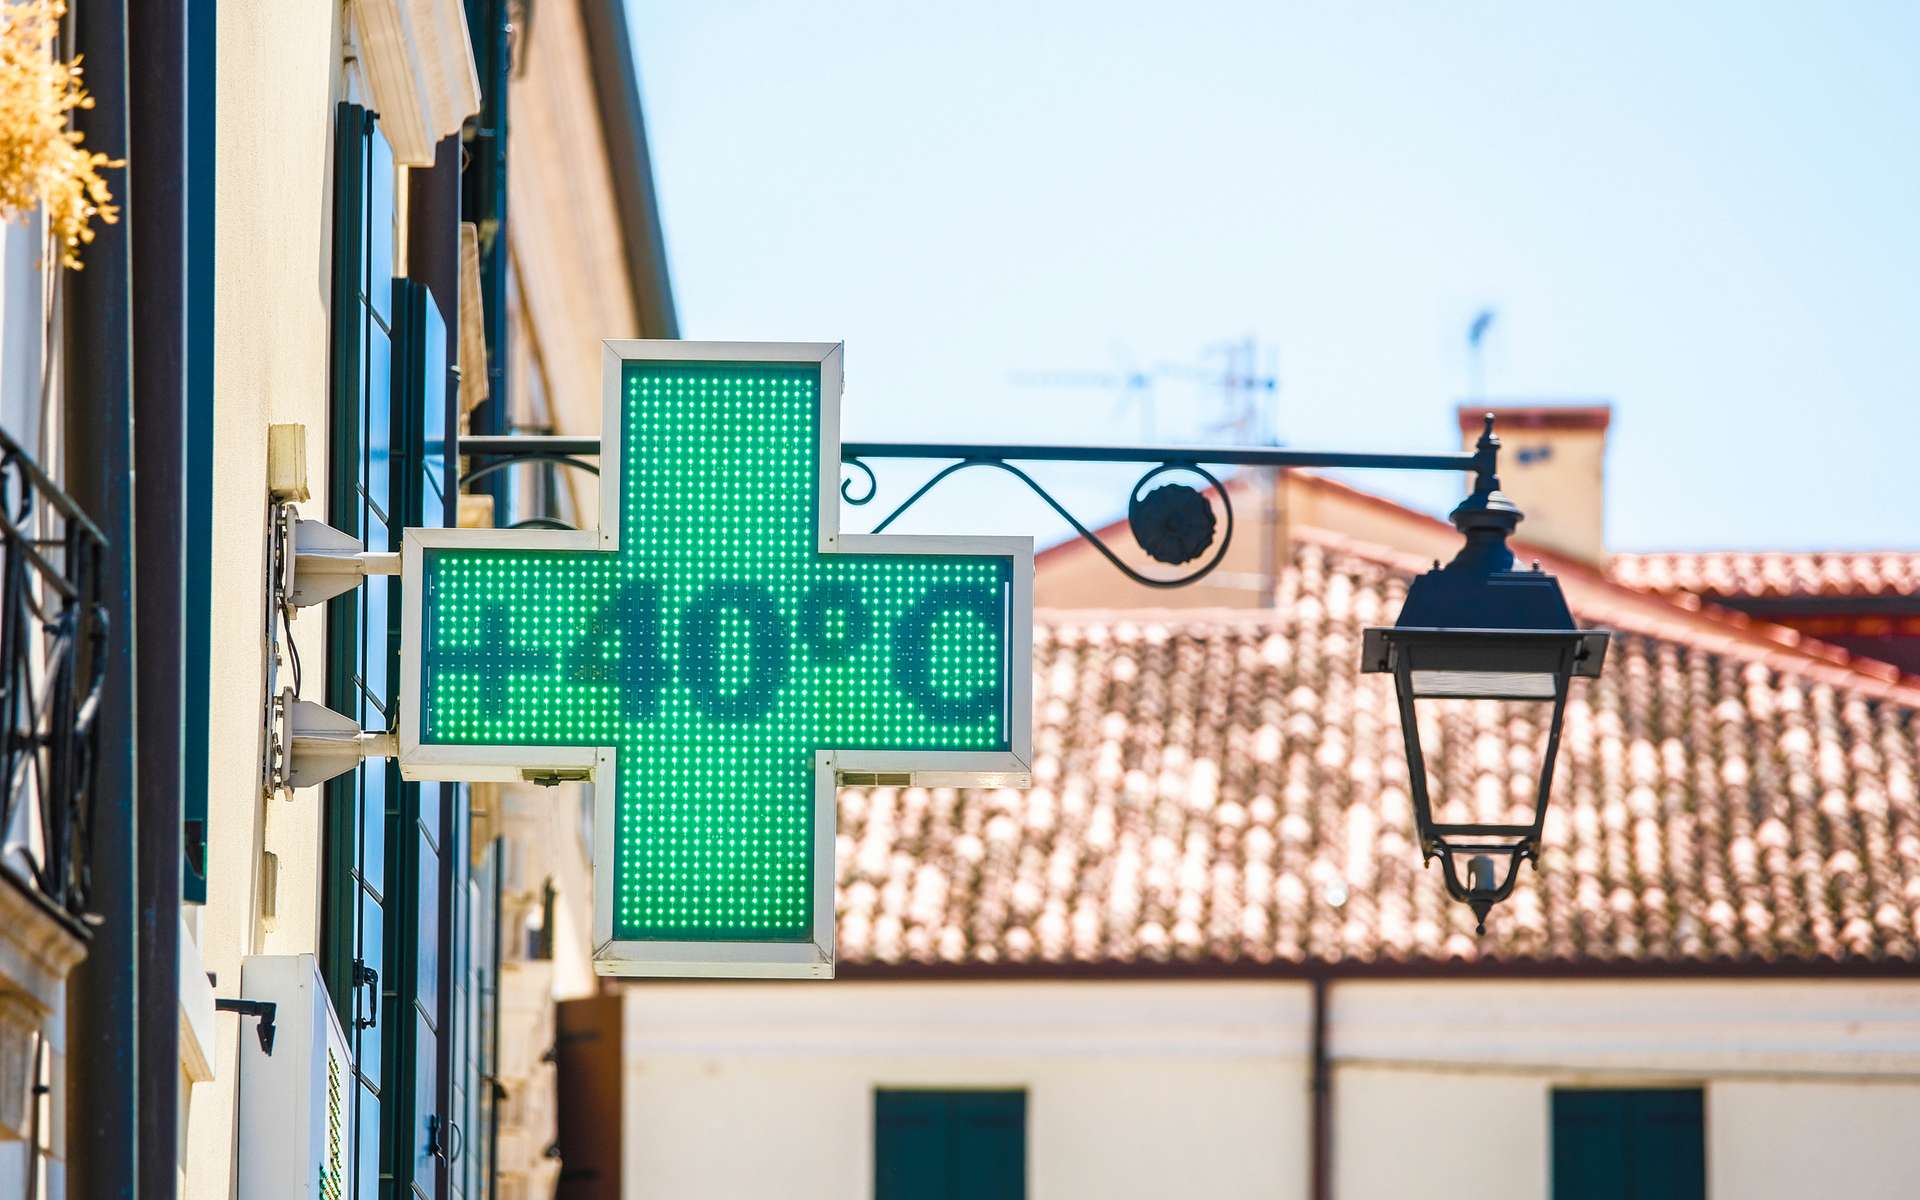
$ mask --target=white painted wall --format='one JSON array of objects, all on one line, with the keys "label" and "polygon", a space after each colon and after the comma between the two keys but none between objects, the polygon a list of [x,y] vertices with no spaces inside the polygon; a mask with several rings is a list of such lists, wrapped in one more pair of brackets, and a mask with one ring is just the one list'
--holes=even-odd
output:
[{"label": "white painted wall", "polygon": [[872,1091],[879,1086],[1022,1087],[1028,1090],[1030,1196],[1036,1199],[1181,1197],[1290,1199],[1305,1196],[1307,993],[1304,988],[1256,984],[1085,985],[1081,984],[935,985],[834,983],[770,985],[635,985],[627,992],[625,1190],[628,1199],[778,1195],[785,1200],[855,1200],[872,1192]]},{"label": "white painted wall", "polygon": [[[884,1086],[1027,1088],[1031,1197],[1307,1196],[1310,990],[1299,983],[834,983],[823,985],[631,985],[626,994],[626,1197],[870,1197],[873,1089]],[[1552,1089],[1582,1086],[1705,1086],[1709,1193],[1713,1200],[1799,1200],[1821,1194],[1871,1200],[1920,1194],[1920,982],[1475,982],[1342,983],[1332,988],[1328,1035],[1334,1061],[1334,1195],[1340,1200],[1417,1195],[1533,1200],[1550,1194]]]},{"label": "white painted wall", "polygon": [[[318,788],[263,802],[258,784],[262,731],[267,429],[273,423],[305,423],[311,500],[302,514],[324,517],[327,475],[331,177],[333,107],[343,90],[340,5],[286,3],[282,0],[226,0],[218,6],[215,156],[215,386],[211,654],[205,665],[211,681],[208,817],[208,902],[193,923],[203,967],[218,977],[217,995],[238,996],[243,958],[249,954],[312,952],[317,940],[321,800]],[[231,1193],[240,1018],[222,1013],[213,1023],[213,1080],[194,1085],[186,1106],[186,1196],[191,1200],[225,1200]],[[308,699],[324,694],[324,618],[311,609],[294,624]],[[261,862],[266,850],[278,856],[277,919],[270,929],[261,920]]]},{"label": "white painted wall", "polygon": [[1545,1195],[1549,1163],[1548,1080],[1542,1077],[1393,1070],[1362,1066],[1339,1068],[1334,1081],[1334,1196],[1342,1198],[1387,1197],[1470,1197],[1474,1200],[1538,1200]]},{"label": "white painted wall", "polygon": [[[1800,1200],[1822,1193],[1871,1200],[1920,1196],[1920,984],[1835,981],[1822,983],[1384,983],[1343,985],[1334,991],[1329,1035],[1340,1066],[1336,1081],[1336,1196],[1470,1193],[1483,1200],[1515,1200],[1548,1195],[1551,1158],[1549,1100],[1553,1087],[1704,1086],[1709,1191],[1713,1200]],[[1369,1153],[1368,1148],[1392,1145],[1395,1154]]]},{"label": "white painted wall", "polygon": [[1707,1095],[1710,1194],[1717,1200],[1756,1197],[1865,1200],[1909,1200],[1920,1193],[1920,1087],[1912,1083],[1730,1081],[1712,1084]]}]

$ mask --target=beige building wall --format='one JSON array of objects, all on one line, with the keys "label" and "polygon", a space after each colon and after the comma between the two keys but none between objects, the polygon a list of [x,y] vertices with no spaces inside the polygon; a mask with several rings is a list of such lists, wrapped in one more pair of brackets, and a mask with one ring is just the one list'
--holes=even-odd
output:
[{"label": "beige building wall", "polygon": [[[266,609],[264,582],[267,542],[266,438],[271,423],[305,425],[307,472],[314,498],[300,508],[307,517],[325,516],[329,336],[332,133],[335,103],[343,96],[341,6],[229,0],[218,7],[217,28],[214,429],[211,674],[207,904],[187,909],[192,952],[218,980],[217,995],[238,995],[242,959],[249,954],[311,952],[317,944],[321,811],[319,788],[267,801],[260,790]],[[186,1191],[191,1200],[221,1200],[230,1195],[239,1039],[252,1029],[231,1013],[215,1016],[213,1080],[192,1086],[185,1109]],[[293,622],[304,663],[304,694],[324,698],[324,621],[315,609]],[[277,887],[264,896],[262,866],[269,852],[277,859]]]},{"label": "beige building wall", "polygon": [[1703,1087],[1708,1193],[1711,1200],[1797,1200],[1818,1180],[1823,1194],[1884,1200],[1907,1196],[1920,1172],[1920,1088],[1920,984],[1838,980],[1806,982],[1733,981],[1368,983],[1339,985],[1332,993],[1330,1039],[1338,1069],[1335,1085],[1336,1196],[1471,1194],[1489,1200],[1530,1200],[1548,1194],[1551,1158],[1550,1095],[1555,1087]]},{"label": "beige building wall", "polygon": [[[344,6],[228,0],[218,14],[214,552],[208,904],[189,911],[188,977],[214,972],[219,995],[237,995],[245,955],[313,952],[319,943],[322,790],[263,800],[259,784],[266,657],[267,433],[270,424],[304,424],[310,499],[301,515],[323,519],[327,511],[333,129],[337,102],[369,97],[348,43]],[[567,432],[598,433],[600,338],[639,335],[579,7],[549,3],[519,40],[510,103],[510,241],[515,421]],[[503,903],[501,1172],[505,1194],[550,1195],[557,1164],[545,1155],[553,1135],[552,1026],[554,998],[591,992],[591,881],[582,787],[493,789],[475,797],[477,851],[497,832],[508,838]],[[214,1019],[212,1081],[187,1085],[184,1195],[217,1200],[231,1196],[238,1052],[251,1023],[224,1013]],[[290,631],[303,661],[305,697],[324,698],[324,615],[314,608],[297,616]],[[554,885],[552,959],[531,959],[529,935],[547,919],[542,892]],[[396,169],[396,273],[404,273],[407,172]],[[591,476],[568,481],[579,512],[594,512]]]},{"label": "beige building wall", "polygon": [[[545,3],[522,46],[509,95],[509,188],[511,420],[520,430],[600,435],[602,339],[643,336],[626,264],[586,35],[577,3]],[[500,1078],[505,1094],[500,1120],[499,1166],[503,1197],[551,1196],[561,1164],[546,1154],[557,1134],[556,1073],[547,1053],[555,1044],[555,1001],[591,995],[599,985],[592,971],[591,789],[586,785],[490,787],[475,809],[493,808],[509,844],[503,872]],[[562,469],[558,476],[566,521],[589,525],[598,518],[596,478],[583,472]],[[549,959],[531,957],[529,947],[550,917]],[[475,829],[474,846],[480,850],[493,829]],[[545,911],[544,888],[554,891],[551,915]]]},{"label": "beige building wall", "polygon": [[1463,449],[1472,450],[1483,430],[1483,414],[1491,410],[1502,445],[1499,472],[1501,488],[1525,514],[1518,534],[1528,541],[1596,566],[1606,559],[1604,516],[1604,461],[1611,411],[1608,405],[1462,406],[1458,411]]},{"label": "beige building wall", "polygon": [[1303,985],[1034,983],[936,985],[838,982],[773,985],[630,985],[625,993],[623,1195],[627,1200],[766,1195],[798,1200],[856,1200],[873,1194],[873,1092],[876,1087],[1026,1088],[1028,1092],[1029,1194],[1037,1200],[1190,1196],[1221,1200],[1293,1200],[1306,1196],[1308,991]]},{"label": "beige building wall", "polygon": [[[529,430],[599,435],[601,420],[602,340],[646,336],[634,305],[586,36],[578,3],[543,4],[538,25],[524,46],[509,94],[509,231],[514,289],[516,342],[509,362],[517,382],[512,421]],[[561,478],[577,513],[589,520],[598,510],[595,477],[568,470]]]},{"label": "beige building wall", "polygon": [[[633,984],[624,992],[624,1197],[767,1195],[840,1200],[871,1196],[875,1087],[1022,1087],[1028,1089],[1028,1179],[1033,1200],[1186,1196],[1306,1198],[1309,1191],[1311,987],[1301,982],[840,983],[825,985]],[[1497,1200],[1535,1200],[1550,1193],[1552,1090],[1567,1087],[1704,1087],[1709,1194],[1715,1200],[1803,1200],[1809,1193],[1886,1200],[1910,1195],[1920,1159],[1920,983],[1855,981],[1477,981],[1341,982],[1328,989],[1335,1197],[1472,1195]]]},{"label": "beige building wall", "polygon": [[513,785],[477,787],[474,794],[476,851],[484,848],[484,840],[497,835],[505,838],[501,870],[500,1056],[495,1074],[505,1096],[500,1110],[498,1158],[502,1197],[514,1199],[552,1196],[562,1164],[546,1153],[557,1137],[557,1070],[549,1054],[556,1042],[555,1001],[591,995],[597,986],[591,963],[592,881],[590,859],[591,785],[564,784],[549,788]]},{"label": "beige building wall", "polygon": [[1845,1197],[1863,1200],[1899,1200],[1920,1190],[1920,1084],[1909,1080],[1879,1084],[1870,1081],[1794,1082],[1764,1079],[1717,1081],[1708,1089],[1710,1196],[1715,1200],[1733,1200],[1740,1197]]}]

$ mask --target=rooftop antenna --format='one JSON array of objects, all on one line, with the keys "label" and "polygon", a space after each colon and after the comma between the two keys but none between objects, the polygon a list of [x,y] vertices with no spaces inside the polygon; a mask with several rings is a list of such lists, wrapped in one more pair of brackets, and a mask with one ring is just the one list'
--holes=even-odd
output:
[{"label": "rooftop antenna", "polygon": [[1277,353],[1269,347],[1263,352],[1256,338],[1249,336],[1209,347],[1209,355],[1223,355],[1224,364],[1215,378],[1221,394],[1222,418],[1208,427],[1209,431],[1226,434],[1234,446],[1278,446],[1273,409],[1278,392]]},{"label": "rooftop antenna", "polygon": [[1113,356],[1122,363],[1117,369],[1108,371],[1084,370],[1023,371],[1012,373],[1010,380],[1015,386],[1053,388],[1096,388],[1117,393],[1112,415],[1116,419],[1124,416],[1129,409],[1139,409],[1143,441],[1150,443],[1156,439],[1154,387],[1157,379],[1168,372],[1166,367],[1140,368],[1124,348],[1116,345]]},{"label": "rooftop antenna", "polygon": [[1472,319],[1467,329],[1468,371],[1468,398],[1477,404],[1485,398],[1484,354],[1483,345],[1486,337],[1497,317],[1497,310],[1491,307],[1482,307]]},{"label": "rooftop antenna", "polygon": [[[1218,390],[1221,406],[1219,419],[1204,425],[1199,432],[1213,440],[1224,434],[1232,446],[1278,446],[1274,409],[1278,391],[1277,353],[1251,335],[1206,346],[1198,363],[1161,362],[1146,368],[1129,365],[1119,371],[1034,371],[1014,373],[1009,379],[1019,387],[1093,387],[1119,392],[1115,415],[1136,404],[1140,408],[1146,442],[1154,442],[1154,389],[1159,381],[1174,379]],[[1242,586],[1259,586],[1265,607],[1276,603],[1281,525],[1278,476],[1273,468],[1247,468],[1258,489],[1264,522],[1260,575]],[[1131,365],[1131,357],[1116,347],[1115,357]]]},{"label": "rooftop antenna", "polygon": [[[1278,395],[1277,352],[1268,347],[1264,353],[1257,339],[1250,335],[1211,346],[1210,353],[1224,357],[1218,380],[1222,403],[1222,418],[1208,428],[1227,435],[1233,445],[1271,447],[1279,445],[1274,410]],[[1263,608],[1276,604],[1284,538],[1283,493],[1280,470],[1272,468],[1251,468],[1260,499],[1261,518],[1259,591]]]},{"label": "rooftop antenna", "polygon": [[1278,389],[1275,353],[1269,349],[1265,354],[1265,370],[1261,369],[1262,352],[1256,339],[1249,337],[1212,344],[1203,352],[1202,360],[1225,356],[1224,364],[1160,362],[1148,367],[1137,366],[1123,348],[1116,347],[1114,356],[1124,364],[1116,370],[1046,370],[1013,372],[1008,378],[1015,386],[1051,388],[1096,388],[1119,393],[1114,412],[1117,417],[1130,408],[1139,408],[1145,441],[1155,441],[1156,387],[1169,378],[1217,388],[1221,397],[1221,418],[1202,427],[1207,435],[1227,434],[1232,444],[1243,446],[1276,446],[1272,405]]}]

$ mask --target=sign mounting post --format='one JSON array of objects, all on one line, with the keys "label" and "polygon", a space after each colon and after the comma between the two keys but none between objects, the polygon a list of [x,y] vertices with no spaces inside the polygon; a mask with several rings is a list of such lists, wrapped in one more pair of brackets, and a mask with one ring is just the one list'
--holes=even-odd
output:
[{"label": "sign mounting post", "polygon": [[604,975],[831,977],[834,958],[835,787],[844,776],[926,784],[1026,785],[1030,760],[1032,539],[849,535],[838,532],[840,345],[616,341],[606,343],[599,526],[593,531],[408,529],[403,542],[401,770],[409,779],[594,781],[595,969]]}]

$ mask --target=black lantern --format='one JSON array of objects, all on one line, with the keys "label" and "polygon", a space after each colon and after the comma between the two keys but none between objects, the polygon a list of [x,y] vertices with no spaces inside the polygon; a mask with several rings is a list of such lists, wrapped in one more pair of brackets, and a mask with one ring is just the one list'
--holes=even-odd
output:
[{"label": "black lantern", "polygon": [[[1538,568],[1517,571],[1507,541],[1522,513],[1499,489],[1498,478],[1488,470],[1476,476],[1475,490],[1450,516],[1467,541],[1453,561],[1415,578],[1395,626],[1364,631],[1362,671],[1393,674],[1407,751],[1411,792],[1424,863],[1439,858],[1449,894],[1472,907],[1481,933],[1490,907],[1511,895],[1522,861],[1537,861],[1556,755],[1571,679],[1600,675],[1609,634],[1576,627],[1556,578]],[[1464,699],[1535,702],[1552,708],[1531,822],[1524,824],[1436,822],[1431,811],[1415,706],[1418,700]],[[1479,445],[1483,452],[1498,450],[1489,421]],[[1462,881],[1455,859],[1466,858],[1466,881]]]}]

